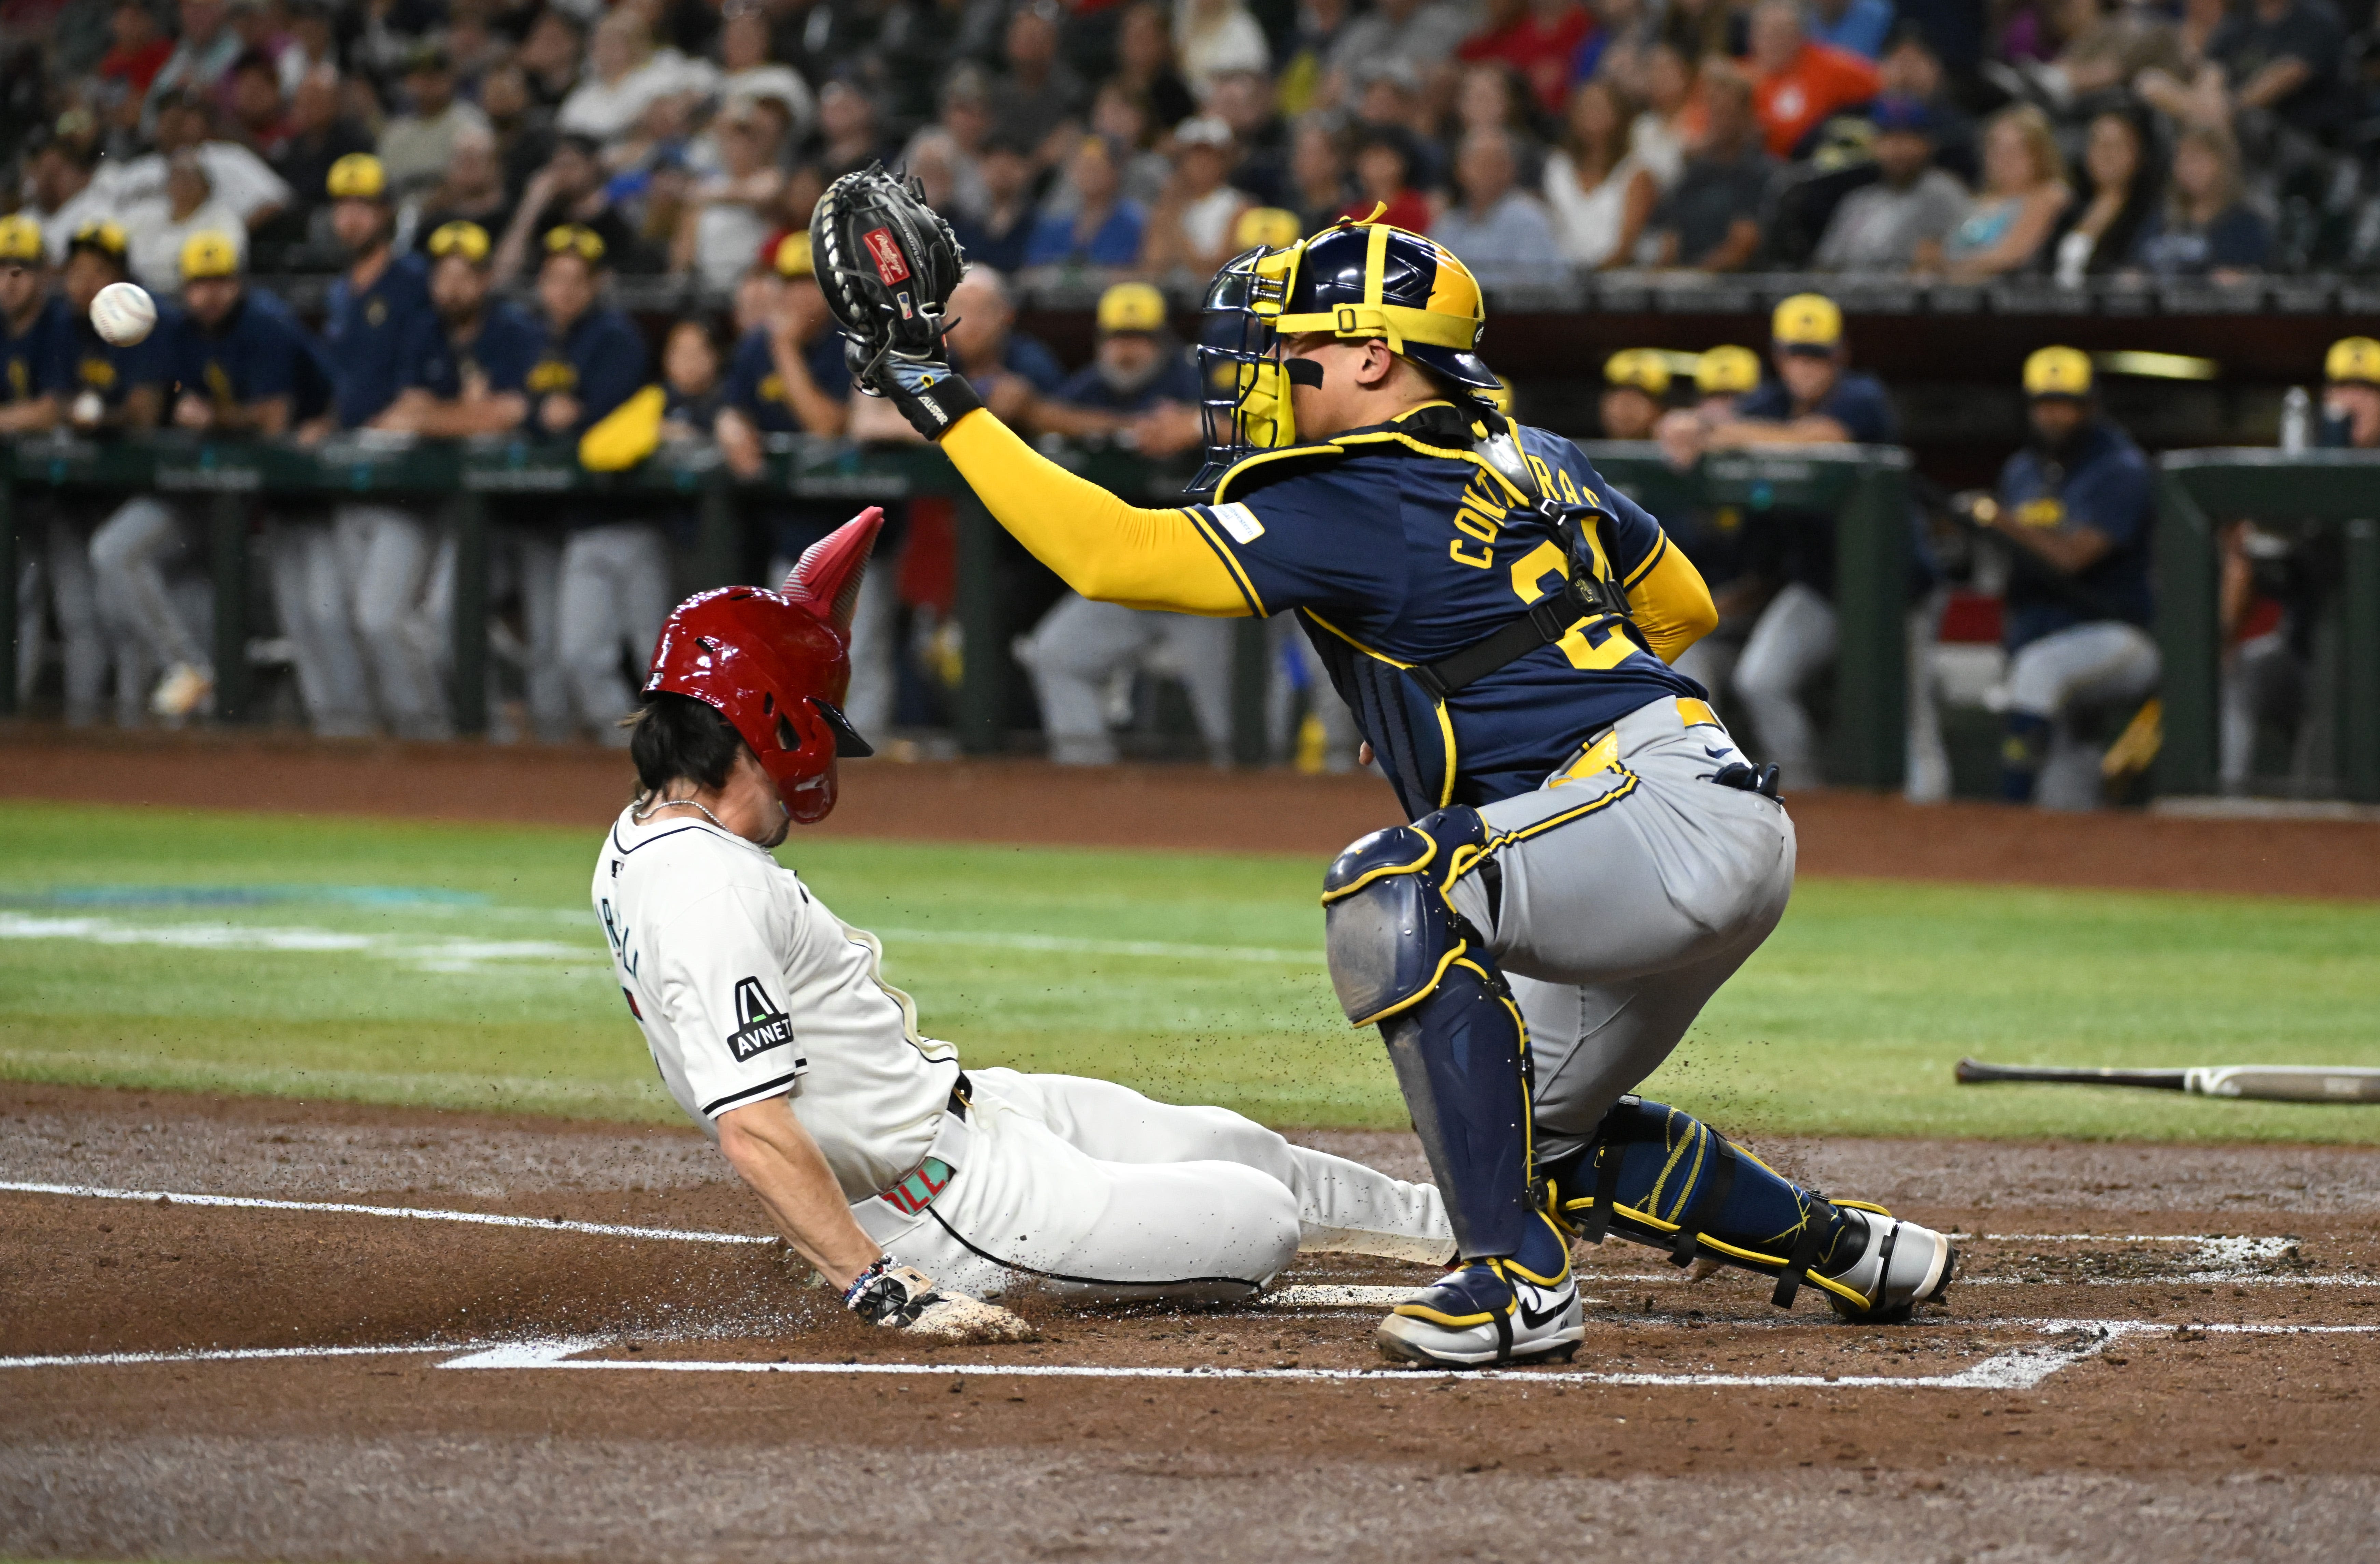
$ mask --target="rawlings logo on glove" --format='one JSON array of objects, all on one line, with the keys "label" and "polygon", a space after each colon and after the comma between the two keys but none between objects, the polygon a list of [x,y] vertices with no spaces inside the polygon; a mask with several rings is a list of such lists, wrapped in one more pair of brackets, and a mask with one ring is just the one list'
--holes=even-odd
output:
[{"label": "rawlings logo on glove", "polygon": [[980,402],[964,378],[951,370],[945,340],[947,303],[964,271],[965,255],[948,224],[925,202],[921,185],[874,165],[836,179],[814,209],[810,228],[818,280],[846,343],[845,358],[862,393],[890,399],[928,440],[938,438]]}]

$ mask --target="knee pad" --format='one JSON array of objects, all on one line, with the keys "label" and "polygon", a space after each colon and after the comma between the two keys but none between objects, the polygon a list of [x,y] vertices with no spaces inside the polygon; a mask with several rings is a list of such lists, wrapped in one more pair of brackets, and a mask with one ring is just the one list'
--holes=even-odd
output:
[{"label": "knee pad", "polygon": [[1437,988],[1456,958],[1480,943],[1476,931],[1454,911],[1446,891],[1484,850],[1488,829],[1475,809],[1460,806],[1436,812],[1413,825],[1379,830],[1353,843],[1330,866],[1325,876],[1326,955],[1335,992],[1351,1024],[1373,1024],[1416,1004]]}]

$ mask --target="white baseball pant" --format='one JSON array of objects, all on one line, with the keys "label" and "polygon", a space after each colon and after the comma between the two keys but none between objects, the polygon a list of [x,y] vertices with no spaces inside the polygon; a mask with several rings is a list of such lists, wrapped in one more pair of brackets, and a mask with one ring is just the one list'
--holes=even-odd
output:
[{"label": "white baseball pant", "polygon": [[1244,1300],[1279,1273],[1301,1249],[1372,1254],[1426,1263],[1444,1262],[1453,1251],[1451,1227],[1434,1185],[1407,1183],[1343,1158],[1292,1146],[1280,1135],[1226,1109],[1161,1104],[1115,1083],[1060,1074],[1027,1074],[998,1068],[968,1072],[972,1091],[964,1165],[927,1209],[911,1216],[877,1198],[853,1207],[864,1229],[891,1254],[951,1287],[984,1297],[1032,1285],[1083,1302]]}]

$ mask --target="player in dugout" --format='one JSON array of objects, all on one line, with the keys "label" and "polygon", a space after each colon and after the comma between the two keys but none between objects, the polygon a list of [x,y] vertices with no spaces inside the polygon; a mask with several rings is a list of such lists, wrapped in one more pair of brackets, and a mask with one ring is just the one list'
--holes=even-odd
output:
[{"label": "player in dugout", "polygon": [[1223,617],[1298,611],[1413,823],[1360,839],[1325,874],[1326,950],[1334,989],[1352,1024],[1378,1025],[1458,1241],[1456,1267],[1390,1311],[1376,1339],[1390,1358],[1461,1367],[1569,1355],[1585,1334],[1568,1243],[1616,1233],[1666,1248],[1678,1265],[1732,1263],[1774,1275],[1780,1305],[1812,1285],[1854,1319],[1900,1318],[1949,1284],[1956,1256],[1942,1233],[1796,1186],[1685,1112],[1633,1096],[1718,988],[1777,926],[1791,891],[1795,839],[1770,771],[1749,764],[1694,685],[1670,665],[1714,620],[1703,582],[1649,514],[1607,486],[1569,440],[1513,422],[1487,399],[1501,387],[1477,349],[1487,321],[1480,288],[1460,259],[1427,237],[1373,221],[1344,220],[1293,245],[1239,255],[1210,284],[1203,337],[1209,456],[1190,504],[1135,507],[1041,456],[983,406],[946,356],[940,313],[964,265],[954,239],[914,188],[874,168],[838,179],[812,214],[812,236],[863,392],[887,398],[943,450],[1000,523],[1086,598]]},{"label": "player in dugout", "polygon": [[[0,437],[44,434],[58,425],[72,390],[74,333],[67,306],[54,290],[42,228],[35,219],[21,212],[0,217]],[[18,593],[17,667],[4,675],[16,677],[19,710],[30,697],[42,656],[41,611],[44,551],[29,553],[17,581],[0,587]],[[55,502],[28,490],[16,494],[12,523],[26,538],[41,537],[47,545],[58,526]],[[83,673],[103,653],[97,642],[94,611],[92,634],[83,645],[68,644],[69,690],[82,675],[92,683],[94,702],[97,673]],[[86,599],[90,592],[86,568],[83,588]]]},{"label": "player in dugout", "polygon": [[[1788,785],[1816,785],[1823,781],[1817,731],[1802,697],[1804,686],[1834,661],[1838,630],[1834,603],[1834,515],[1828,512],[1776,510],[1759,517],[1745,542],[1744,571],[1770,590],[1736,661],[1731,685],[1750,718],[1765,758],[1778,765]],[[1706,451],[1765,445],[1891,444],[1899,439],[1897,419],[1885,389],[1873,376],[1851,370],[1840,309],[1822,294],[1801,294],[1779,302],[1772,318],[1772,360],[1777,377],[1741,394],[1725,413],[1700,407],[1664,419],[1663,439],[1677,460],[1697,458]]]},{"label": "player in dugout", "polygon": [[1610,356],[1605,366],[1605,386],[1600,396],[1598,408],[1603,438],[1615,441],[1651,441],[1666,409],[1673,374],[1662,354],[1653,349],[1624,349]]},{"label": "player in dugout", "polygon": [[2071,346],[2048,346],[2030,354],[2022,371],[2033,439],[2003,466],[1995,501],[1973,513],[2014,547],[2004,608],[2004,642],[2009,652],[2002,763],[2002,794],[2009,801],[2071,810],[2095,807],[2100,796],[2100,752],[2077,734],[2077,719],[2087,711],[2138,703],[2154,690],[2160,672],[2149,576],[2155,488],[2146,457],[2127,433],[2097,404],[2090,358]]},{"label": "player in dugout", "polygon": [[849,680],[850,620],[882,513],[871,508],[807,552],[782,592],[721,588],[679,604],[662,633],[629,746],[642,791],[607,833],[590,887],[622,989],[672,1097],[714,1140],[790,1243],[865,1319],[931,1337],[997,1340],[1025,1333],[1022,1320],[979,1301],[1027,1283],[1073,1303],[1243,1301],[1263,1289],[1302,1248],[1437,1261],[1453,1243],[1439,1193],[1302,1146],[1224,1109],[1165,1105],[1103,1080],[962,1067],[955,1047],[922,1035],[913,1000],[883,981],[877,939],[843,922],[768,850],[835,806],[839,759],[871,752],[840,708]]}]

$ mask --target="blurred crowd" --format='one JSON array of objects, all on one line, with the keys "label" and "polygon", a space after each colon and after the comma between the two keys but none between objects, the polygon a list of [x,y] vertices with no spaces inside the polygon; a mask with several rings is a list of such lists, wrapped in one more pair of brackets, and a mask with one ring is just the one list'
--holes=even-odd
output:
[{"label": "blurred crowd", "polygon": [[0,153],[15,163],[17,202],[62,246],[84,220],[110,217],[130,236],[134,276],[170,288],[179,242],[197,230],[231,232],[256,272],[334,271],[341,262],[323,179],[341,156],[374,152],[392,181],[400,251],[451,220],[473,221],[495,240],[497,283],[517,276],[544,228],[569,220],[602,235],[615,267],[731,291],[764,236],[802,223],[826,181],[879,158],[916,172],[976,257],[1009,273],[1043,269],[1196,285],[1232,250],[1245,210],[1286,212],[1301,232],[1384,205],[1390,222],[1439,236],[1497,288],[1562,280],[1579,268],[1791,269],[1943,277],[2211,276],[2380,265],[2380,70],[2369,67],[2370,0],[11,0],[0,9]]}]

